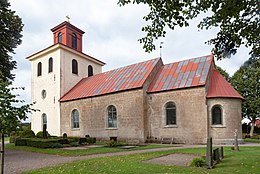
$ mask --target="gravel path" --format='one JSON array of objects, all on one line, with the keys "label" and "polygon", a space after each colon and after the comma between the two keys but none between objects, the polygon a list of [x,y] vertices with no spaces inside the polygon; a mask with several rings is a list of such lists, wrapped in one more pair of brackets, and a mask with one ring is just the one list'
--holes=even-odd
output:
[{"label": "gravel path", "polygon": [[[79,160],[94,158],[110,156],[121,155],[135,154],[149,152],[163,151],[173,149],[187,148],[198,147],[205,147],[205,145],[182,145],[184,146],[170,147],[160,148],[152,149],[140,150],[130,151],[118,152],[102,154],[96,154],[84,156],[70,157],[61,156],[57,155],[53,155],[38,153],[14,150],[6,150],[5,153],[5,174],[17,174],[22,172],[45,167],[69,162]],[[240,145],[241,146],[260,146],[260,144],[256,144],[246,143],[248,144]],[[168,160],[172,160],[177,159],[172,156],[166,155],[170,158]],[[162,160],[167,161],[167,159]],[[166,164],[168,163],[163,163]]]}]

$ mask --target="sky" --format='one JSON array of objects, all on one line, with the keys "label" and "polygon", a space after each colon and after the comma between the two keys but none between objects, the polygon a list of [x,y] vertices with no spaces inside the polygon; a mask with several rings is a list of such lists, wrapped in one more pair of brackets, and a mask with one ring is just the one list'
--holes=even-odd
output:
[{"label": "sky", "polygon": [[[50,29],[65,21],[67,15],[69,15],[71,24],[86,32],[83,36],[83,52],[106,63],[103,68],[103,72],[124,66],[155,58],[160,57],[160,43],[163,42],[161,51],[162,59],[165,64],[190,58],[194,58],[211,54],[212,46],[204,43],[216,35],[218,28],[214,28],[209,30],[198,30],[197,25],[205,14],[203,14],[190,22],[190,26],[186,28],[176,28],[174,31],[168,30],[165,38],[161,38],[155,41],[156,50],[151,53],[145,53],[141,45],[137,40],[146,35],[141,30],[142,26],[149,24],[142,17],[149,13],[149,8],[145,5],[128,5],[121,7],[117,4],[118,0],[79,0],[75,1],[67,0],[9,0],[11,4],[11,9],[15,11],[22,19],[24,26],[22,34],[22,44],[16,48],[13,57],[17,62],[17,69],[12,72],[17,75],[14,81],[14,86],[26,87],[24,91],[19,91],[20,97],[27,103],[31,103],[31,67],[30,62],[25,58],[53,44],[53,36]],[[237,54],[228,59],[215,62],[220,66],[231,75],[249,58],[248,49],[243,47],[239,49]]]}]

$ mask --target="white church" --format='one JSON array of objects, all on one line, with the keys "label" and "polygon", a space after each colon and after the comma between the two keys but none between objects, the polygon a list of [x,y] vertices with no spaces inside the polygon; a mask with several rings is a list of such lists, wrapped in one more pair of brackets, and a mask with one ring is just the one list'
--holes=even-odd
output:
[{"label": "white church", "polygon": [[82,136],[89,135],[100,140],[116,139],[139,143],[143,143],[150,139],[157,140],[163,138],[172,138],[177,143],[205,143],[207,137],[211,136],[216,143],[230,143],[233,138],[233,132],[238,129],[238,138],[242,138],[241,119],[241,105],[242,97],[222,76],[216,69],[212,55],[198,57],[168,64],[164,64],[161,58],[153,59],[106,72],[102,72],[102,67],[106,63],[82,52],[82,37],[85,32],[66,21],[51,29],[53,33],[53,45],[46,48],[26,58],[32,63],[32,101],[37,103],[33,107],[41,111],[32,113],[32,130],[36,133],[43,130],[43,125],[47,125],[47,131],[52,135],[61,135],[66,132],[70,136]]}]

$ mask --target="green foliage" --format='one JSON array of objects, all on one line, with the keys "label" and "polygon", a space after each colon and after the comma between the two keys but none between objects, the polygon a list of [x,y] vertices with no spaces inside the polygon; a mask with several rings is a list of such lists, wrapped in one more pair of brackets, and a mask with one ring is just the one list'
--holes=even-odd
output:
[{"label": "green foliage", "polygon": [[218,66],[216,66],[217,69],[224,78],[229,82],[230,82],[230,78],[231,79],[229,75],[225,70]]},{"label": "green foliage", "polygon": [[[243,96],[245,100],[242,103],[242,113],[244,118],[247,118],[253,122],[251,123],[255,123],[256,118],[260,117],[260,87],[260,61],[259,59],[254,60],[256,61],[250,61],[251,63],[247,61],[245,62],[243,66],[241,66],[239,70],[232,76],[231,81],[232,86]],[[253,126],[250,133],[251,137],[253,133]]]},{"label": "green foliage", "polygon": [[242,45],[252,48],[250,54],[259,57],[260,53],[260,48],[259,35],[260,31],[259,22],[260,24],[259,15],[259,6],[256,0],[239,1],[235,0],[225,0],[221,1],[211,0],[206,1],[190,0],[162,1],[140,0],[119,0],[118,3],[121,6],[130,3],[144,4],[149,6],[150,12],[142,18],[150,24],[142,27],[142,31],[146,32],[146,36],[140,39],[139,40],[146,52],[150,52],[155,49],[154,40],[160,37],[165,37],[167,28],[173,30],[177,27],[185,27],[189,26],[189,22],[200,14],[208,12],[208,16],[203,19],[198,25],[198,29],[210,29],[216,27],[220,27],[216,37],[206,43],[214,45],[213,54],[216,55],[217,59],[221,59],[230,55],[236,53],[238,47]]},{"label": "green foliage", "polygon": [[107,144],[106,142],[107,146],[112,147],[116,147],[118,145],[117,141],[111,140],[112,141],[108,141]]},{"label": "green foliage", "polygon": [[16,48],[20,43],[21,45],[21,39],[22,35],[21,34],[23,26],[21,18],[17,15],[16,16],[15,11],[13,11],[8,7],[10,7],[10,3],[6,0],[1,0],[0,3],[0,20],[1,18],[0,24],[1,22],[0,29],[0,63],[1,61],[0,68],[0,78],[4,81],[12,80],[14,77],[13,73],[12,75],[10,71],[16,68],[16,61],[13,61],[11,55],[10,57],[10,53],[14,53],[14,48]]},{"label": "green foliage", "polygon": [[71,142],[70,145],[74,147],[78,147],[79,145],[79,143],[77,142]]},{"label": "green foliage", "polygon": [[196,157],[191,161],[190,166],[195,167],[201,167],[205,166],[206,162],[205,161],[202,157]]},{"label": "green foliage", "polygon": [[41,148],[52,148],[56,143],[57,145],[58,141],[57,139],[42,139],[34,138],[25,139],[27,140],[27,146]]},{"label": "green foliage", "polygon": [[22,103],[25,101],[16,99],[17,95],[12,94],[12,91],[16,89],[24,89],[22,88],[14,88],[10,87],[11,83],[10,82],[6,82],[2,79],[0,77],[0,118],[1,132],[9,134],[12,131],[17,129],[17,127],[21,124],[20,120],[25,120],[27,117],[26,113],[29,113],[34,110],[30,108],[33,104],[28,104],[20,106],[16,106]]},{"label": "green foliage", "polygon": [[94,137],[87,137],[87,142],[88,144],[92,144],[96,143],[96,138]]},{"label": "green foliage", "polygon": [[27,140],[28,139],[24,138],[17,137],[17,139],[16,137],[14,141],[15,145],[16,146],[27,146]]},{"label": "green foliage", "polygon": [[[43,138],[43,131],[39,131],[36,135],[37,138]],[[47,137],[50,137],[51,136],[47,131]]]},{"label": "green foliage", "polygon": [[35,133],[31,130],[26,130],[22,131],[19,135],[21,136],[19,137],[26,138],[34,138],[35,137]]},{"label": "green foliage", "polygon": [[60,143],[53,143],[52,146],[52,148],[63,148],[63,145]]}]

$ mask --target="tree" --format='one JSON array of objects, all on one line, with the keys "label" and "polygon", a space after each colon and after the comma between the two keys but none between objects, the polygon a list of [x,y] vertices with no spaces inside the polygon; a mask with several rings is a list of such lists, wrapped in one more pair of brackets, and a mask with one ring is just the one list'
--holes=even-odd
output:
[{"label": "tree", "polygon": [[250,134],[252,137],[254,129],[254,126],[256,119],[260,117],[260,65],[260,60],[257,60],[253,61],[250,59],[244,63],[236,73],[232,76],[231,81],[232,86],[243,96],[245,100],[242,103],[242,113],[244,118],[248,118],[252,122],[251,127]]},{"label": "tree", "polygon": [[6,81],[9,80],[13,80],[15,75],[11,74],[11,70],[15,69],[16,67],[16,62],[12,60],[12,58],[9,53],[14,53],[14,48],[16,48],[20,43],[21,45],[21,37],[22,37],[21,33],[23,26],[21,18],[18,17],[20,16],[15,15],[15,12],[9,9],[10,5],[10,3],[6,0],[0,0],[0,63],[1,61],[0,68],[0,78],[1,78]]},{"label": "tree", "polygon": [[118,5],[123,6],[130,3],[145,4],[149,6],[150,10],[149,14],[143,17],[144,20],[150,23],[142,28],[142,31],[146,32],[146,36],[140,39],[139,40],[146,52],[150,52],[155,49],[154,40],[160,37],[165,37],[167,28],[174,30],[176,26],[183,27],[189,26],[189,21],[197,17],[199,14],[208,12],[206,17],[198,24],[198,29],[210,29],[214,27],[220,27],[216,37],[206,43],[215,45],[212,51],[218,60],[236,53],[238,47],[242,45],[252,48],[250,54],[259,57],[260,53],[260,47],[259,36],[260,30],[259,5],[257,0],[206,0],[163,0],[165,1],[157,0],[118,0]]},{"label": "tree", "polygon": [[230,77],[228,73],[223,69],[219,66],[216,66],[217,69],[224,78],[229,82],[230,82]]}]

